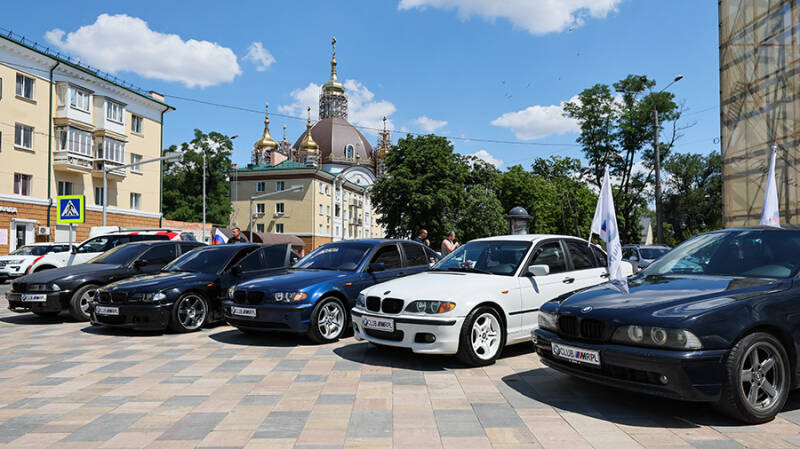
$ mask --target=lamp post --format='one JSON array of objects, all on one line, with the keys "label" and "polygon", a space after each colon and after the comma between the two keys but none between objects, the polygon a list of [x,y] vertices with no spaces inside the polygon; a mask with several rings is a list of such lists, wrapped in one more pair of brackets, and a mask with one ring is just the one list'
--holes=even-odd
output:
[{"label": "lamp post", "polygon": [[103,169],[103,186],[102,209],[102,225],[106,227],[107,219],[107,178],[109,172],[122,169],[123,170],[131,167],[159,161],[165,161],[170,162],[182,160],[183,156],[181,153],[174,152],[170,152],[161,157],[124,165],[112,167],[107,167],[104,162]]},{"label": "lamp post", "polygon": [[[660,171],[661,167],[659,141],[659,121],[657,105],[654,97],[654,133],[653,138],[654,154],[655,162],[654,166],[655,176],[655,201],[657,226],[657,244],[663,244],[663,221],[661,195],[661,178]],[[677,75],[673,81],[656,93],[663,92],[672,85],[683,78],[683,75]]]},{"label": "lamp post", "polygon": [[249,208],[249,219],[248,230],[250,233],[250,239],[252,243],[252,239],[253,213],[253,204],[254,200],[282,193],[296,191],[303,191],[303,185],[295,185],[287,189],[278,191],[261,194],[250,197]]}]

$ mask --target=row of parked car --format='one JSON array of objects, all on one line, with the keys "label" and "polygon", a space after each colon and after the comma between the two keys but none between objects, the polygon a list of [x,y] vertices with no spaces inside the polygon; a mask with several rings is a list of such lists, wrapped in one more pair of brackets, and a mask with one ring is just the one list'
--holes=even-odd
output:
[{"label": "row of parked car", "polygon": [[15,280],[8,295],[10,309],[51,315],[65,308],[97,325],[143,329],[197,330],[210,321],[224,321],[246,332],[270,331],[304,333],[319,343],[334,341],[352,327],[355,339],[381,346],[397,346],[428,354],[454,354],[468,365],[492,364],[509,344],[532,341],[542,362],[561,372],[609,386],[684,400],[712,402],[725,413],[747,422],[762,422],[774,418],[798,383],[798,350],[800,346],[800,229],[745,228],[717,231],[692,238],[637,272],[625,261],[629,294],[607,283],[606,255],[600,248],[576,237],[549,235],[500,236],[470,241],[441,260],[428,247],[409,240],[355,240],[325,244],[301,259],[286,245],[235,244],[209,247],[179,240],[135,242],[114,247],[84,264],[34,273]]}]

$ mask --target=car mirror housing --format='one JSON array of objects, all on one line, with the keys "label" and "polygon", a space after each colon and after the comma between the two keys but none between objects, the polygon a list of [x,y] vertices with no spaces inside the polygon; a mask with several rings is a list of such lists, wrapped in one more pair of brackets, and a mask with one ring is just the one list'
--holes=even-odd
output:
[{"label": "car mirror housing", "polygon": [[544,264],[535,264],[528,267],[527,273],[532,276],[543,276],[548,275],[550,270],[548,265]]},{"label": "car mirror housing", "polygon": [[369,273],[370,272],[377,272],[384,271],[385,269],[385,264],[381,262],[374,262],[376,263],[371,263],[368,268]]},{"label": "car mirror housing", "polygon": [[242,273],[242,268],[240,265],[236,265],[231,268],[231,273],[235,276],[240,276]]},{"label": "car mirror housing", "polygon": [[139,259],[134,262],[134,266],[138,268],[148,265],[149,262],[145,259]]}]

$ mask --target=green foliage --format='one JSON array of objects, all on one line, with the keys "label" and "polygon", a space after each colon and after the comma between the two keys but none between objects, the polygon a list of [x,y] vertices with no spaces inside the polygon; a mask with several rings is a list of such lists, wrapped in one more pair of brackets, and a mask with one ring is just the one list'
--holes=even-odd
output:
[{"label": "green foliage", "polygon": [[713,152],[706,156],[698,154],[673,154],[664,163],[664,169],[669,175],[666,190],[662,200],[665,225],[665,239],[667,234],[666,224],[670,224],[672,237],[676,242],[680,242],[700,233],[722,228],[722,166],[720,152]]},{"label": "green foliage", "polygon": [[207,222],[228,225],[231,209],[231,203],[228,195],[230,184],[228,176],[232,168],[231,158],[232,150],[232,142],[228,137],[216,132],[205,134],[199,130],[195,130],[194,140],[182,143],[179,148],[173,145],[168,150],[183,153],[183,161],[164,163],[163,190],[163,205],[164,217],[168,219],[197,222],[202,221],[203,161],[203,152],[206,156],[206,212]]}]

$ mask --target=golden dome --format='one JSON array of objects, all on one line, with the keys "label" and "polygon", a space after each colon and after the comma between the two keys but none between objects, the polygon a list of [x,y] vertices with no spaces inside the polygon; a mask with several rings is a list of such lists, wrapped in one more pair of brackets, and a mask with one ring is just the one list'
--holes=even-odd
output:
[{"label": "golden dome", "polygon": [[318,152],[319,146],[314,140],[311,133],[311,129],[312,127],[310,119],[310,107],[306,110],[308,111],[307,128],[306,134],[300,146],[300,149],[311,152]]},{"label": "golden dome", "polygon": [[265,107],[265,111],[264,130],[263,135],[255,144],[255,148],[259,150],[273,150],[278,149],[279,145],[271,136],[269,130],[268,105],[267,103]]},{"label": "golden dome", "polygon": [[337,38],[333,37],[332,42],[333,51],[331,63],[331,74],[329,80],[324,84],[322,88],[323,92],[343,94],[345,90],[344,85],[338,80],[337,73],[336,69],[337,63],[335,56],[335,49],[336,39]]}]

